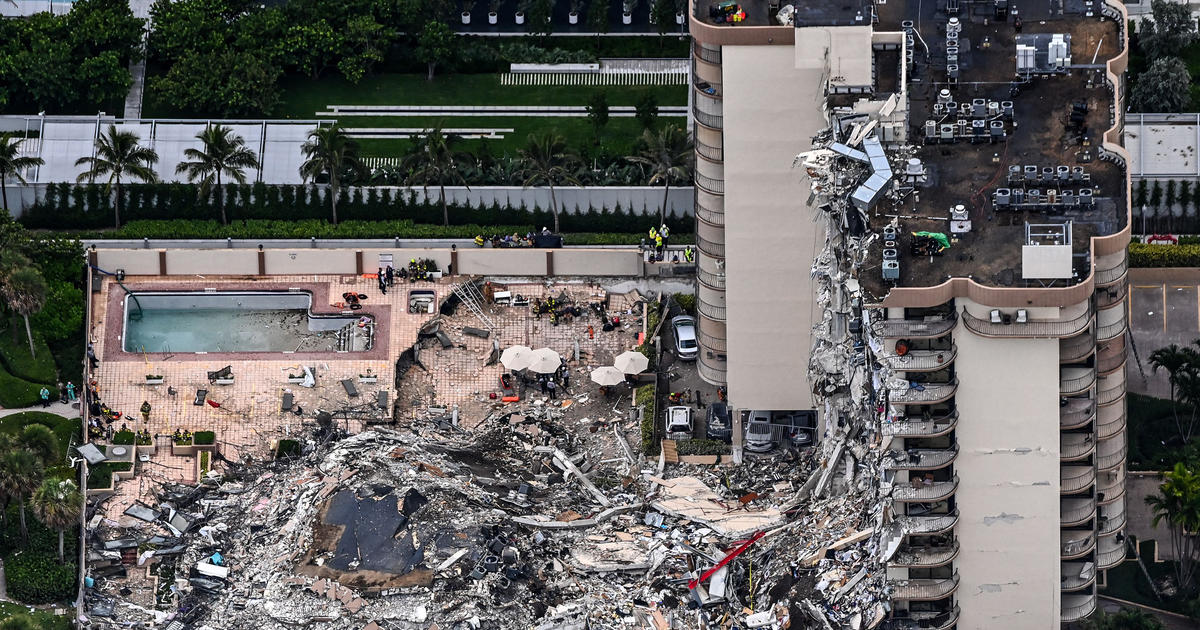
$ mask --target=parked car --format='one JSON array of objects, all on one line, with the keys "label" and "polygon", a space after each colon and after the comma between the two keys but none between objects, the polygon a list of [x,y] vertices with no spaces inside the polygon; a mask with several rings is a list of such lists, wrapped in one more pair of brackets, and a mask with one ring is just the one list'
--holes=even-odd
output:
[{"label": "parked car", "polygon": [[797,447],[806,447],[814,444],[816,431],[816,410],[805,410],[792,413],[787,417],[788,434],[791,445]]},{"label": "parked car", "polygon": [[695,321],[691,316],[683,315],[672,318],[671,322],[675,339],[675,354],[681,360],[695,360],[698,355],[698,346]]},{"label": "parked car", "polygon": [[770,420],[770,413],[765,411],[753,411],[750,412],[745,434],[744,445],[745,449],[752,452],[761,453],[771,451],[776,445],[772,437],[772,428]]},{"label": "parked car", "polygon": [[685,406],[673,406],[667,408],[666,417],[666,435],[668,439],[679,440],[693,438],[693,427],[692,408]]},{"label": "parked car", "polygon": [[707,408],[706,425],[706,436],[708,439],[719,440],[730,442],[732,437],[732,425],[728,405],[723,402],[715,402],[709,404]]}]

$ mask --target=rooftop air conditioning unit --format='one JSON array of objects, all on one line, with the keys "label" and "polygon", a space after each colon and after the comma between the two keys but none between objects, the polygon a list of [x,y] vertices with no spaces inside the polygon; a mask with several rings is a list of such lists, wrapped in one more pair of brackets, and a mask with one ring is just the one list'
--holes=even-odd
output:
[{"label": "rooftop air conditioning unit", "polygon": [[1002,315],[1000,310],[996,309],[992,309],[990,312],[990,322],[994,324],[998,324],[1002,323]]},{"label": "rooftop air conditioning unit", "polygon": [[894,260],[885,260],[882,265],[882,276],[884,280],[895,281],[899,279],[899,262]]},{"label": "rooftop air conditioning unit", "polygon": [[1024,324],[1028,322],[1028,314],[1026,309],[1018,309],[1016,315],[1016,322],[1020,324]]}]

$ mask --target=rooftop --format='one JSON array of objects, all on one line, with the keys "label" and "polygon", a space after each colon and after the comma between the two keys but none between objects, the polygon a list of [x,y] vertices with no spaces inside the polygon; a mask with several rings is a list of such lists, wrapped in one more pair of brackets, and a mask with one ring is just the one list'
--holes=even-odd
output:
[{"label": "rooftop", "polygon": [[[787,6],[794,7],[795,11],[791,18],[796,26],[849,26],[870,24],[871,0],[796,0],[792,2],[782,2],[778,0],[744,0],[731,2],[716,0],[696,0],[694,4],[695,17],[706,24],[735,27],[740,26],[787,26],[786,17],[790,11]],[[735,6],[740,8],[744,15],[741,19],[729,20],[726,16],[736,12]],[[785,21],[781,22],[777,17],[782,7]]]}]

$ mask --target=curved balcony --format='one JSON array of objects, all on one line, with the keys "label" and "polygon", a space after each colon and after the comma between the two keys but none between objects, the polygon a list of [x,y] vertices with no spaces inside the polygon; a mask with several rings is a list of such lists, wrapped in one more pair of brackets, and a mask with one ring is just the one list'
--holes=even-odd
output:
[{"label": "curved balcony", "polygon": [[727,371],[724,366],[726,362],[713,359],[708,359],[705,352],[701,352],[697,364],[697,370],[700,377],[708,383],[718,385],[725,385],[727,382]]},{"label": "curved balcony", "polygon": [[891,355],[881,356],[880,360],[893,370],[909,372],[923,372],[940,370],[956,358],[957,348],[952,345],[951,349],[939,350],[913,350],[903,355]]},{"label": "curved balcony", "polygon": [[876,336],[892,339],[924,339],[941,337],[950,332],[957,323],[957,319],[952,313],[947,316],[931,316],[924,319],[884,319],[872,321],[871,327]]},{"label": "curved balcony", "polygon": [[1085,392],[1092,387],[1096,379],[1096,374],[1094,369],[1090,368],[1083,368],[1068,367],[1060,369],[1060,393],[1064,396],[1070,396],[1079,394]]},{"label": "curved balcony", "polygon": [[695,141],[694,144],[697,154],[704,158],[715,162],[719,162],[723,161],[723,147],[714,147],[699,141]]},{"label": "curved balcony", "polygon": [[1069,337],[1083,332],[1090,325],[1093,316],[1089,311],[1071,320],[1029,320],[1023,323],[1018,323],[1015,313],[1007,313],[1010,317],[1010,323],[995,323],[990,320],[976,317],[964,310],[962,314],[964,325],[973,332],[983,337],[1058,338]]},{"label": "curved balcony", "polygon": [[954,627],[958,620],[960,612],[959,606],[955,606],[952,610],[944,611],[896,611],[897,616],[884,621],[879,627],[883,630],[949,630]]},{"label": "curved balcony", "polygon": [[1066,405],[1060,407],[1060,428],[1065,430],[1079,428],[1090,424],[1096,413],[1096,405],[1094,400],[1083,398],[1070,398]]},{"label": "curved balcony", "polygon": [[923,471],[943,468],[953,463],[958,453],[956,446],[945,449],[923,449],[891,450],[886,453],[882,462],[884,470],[916,470]]},{"label": "curved balcony", "polygon": [[1094,563],[1086,562],[1063,562],[1061,565],[1061,590],[1065,592],[1076,591],[1090,586],[1095,583],[1096,575],[1096,569]]},{"label": "curved balcony", "polygon": [[1095,349],[1095,341],[1092,335],[1086,333],[1063,339],[1060,342],[1060,363],[1073,363],[1082,361],[1092,354]]},{"label": "curved balcony", "polygon": [[[1099,268],[1103,261],[1098,259],[1096,263],[1095,277],[1094,282],[1097,287],[1107,287],[1121,281],[1126,277],[1128,269],[1128,258],[1124,251],[1119,254],[1121,259],[1120,263],[1115,266],[1104,269]],[[1099,257],[1102,259],[1108,257]]]},{"label": "curved balcony", "polygon": [[693,52],[696,58],[712,64],[722,64],[722,54],[721,50],[713,50],[705,47],[699,42],[695,40],[693,47]]},{"label": "curved balcony", "polygon": [[948,434],[955,428],[958,416],[957,411],[950,414],[929,420],[904,420],[892,422],[885,422],[881,427],[883,435],[898,437],[935,437]]},{"label": "curved balcony", "polygon": [[711,208],[700,200],[699,195],[695,201],[695,210],[697,218],[706,223],[718,227],[722,227],[725,223],[725,217],[723,209],[720,210]]},{"label": "curved balcony", "polygon": [[698,333],[698,343],[704,349],[719,353],[723,353],[727,351],[727,338],[714,336],[701,329]]},{"label": "curved balcony", "polygon": [[703,269],[697,268],[696,273],[699,281],[710,288],[721,291],[725,290],[725,278],[724,274],[719,274],[707,271]]},{"label": "curved balcony", "polygon": [[944,566],[952,562],[957,556],[959,552],[959,544],[957,540],[948,545],[926,546],[902,546],[889,561],[889,567],[906,568],[934,568]]},{"label": "curved balcony", "polygon": [[950,481],[923,482],[918,486],[911,482],[895,485],[892,490],[891,497],[895,502],[934,502],[946,499],[953,495],[958,486],[958,477],[956,476]]},{"label": "curved balcony", "polygon": [[[1124,334],[1127,328],[1126,315],[1126,309],[1122,306],[1116,306],[1112,308],[1100,312],[1105,313],[1114,312],[1118,313],[1117,319],[1108,323],[1098,325],[1096,338],[1098,342],[1103,342],[1118,338]],[[1103,320],[1098,320],[1098,323]]]},{"label": "curved balcony", "polygon": [[723,243],[717,243],[698,236],[696,238],[696,245],[703,253],[711,257],[723,259],[725,254],[725,247]]},{"label": "curved balcony", "polygon": [[917,386],[902,391],[890,390],[889,395],[889,401],[893,404],[931,404],[946,401],[953,396],[957,388],[957,379],[947,383],[913,383]]},{"label": "curved balcony", "polygon": [[698,171],[694,173],[695,183],[698,187],[712,194],[719,195],[724,194],[724,181],[721,179],[712,178],[702,174]]},{"label": "curved balcony", "polygon": [[1111,536],[1123,530],[1127,520],[1124,499],[1102,507],[1100,511],[1100,524],[1098,530],[1098,535],[1102,537]]},{"label": "curved balcony", "polygon": [[1094,468],[1090,466],[1063,466],[1060,472],[1060,493],[1065,494],[1080,492],[1089,488],[1094,484],[1096,477]]},{"label": "curved balcony", "polygon": [[1096,451],[1096,439],[1091,433],[1070,433],[1061,435],[1060,444],[1060,459],[1063,461],[1073,461],[1086,458]]},{"label": "curved balcony", "polygon": [[1103,413],[1100,416],[1096,429],[1098,439],[1103,440],[1108,439],[1118,434],[1124,430],[1126,426],[1125,410],[1121,407],[1107,407],[1104,409],[1115,409],[1117,412],[1107,419]]},{"label": "curved balcony", "polygon": [[706,97],[720,99],[722,95],[721,84],[715,81],[705,79],[696,74],[693,74],[693,84],[694,88]]},{"label": "curved balcony", "polygon": [[920,535],[933,535],[945,533],[954,528],[958,519],[958,513],[955,511],[948,514],[941,514],[917,516],[898,516],[896,522],[900,524],[901,530],[905,536]]},{"label": "curved balcony", "polygon": [[1096,501],[1089,497],[1087,498],[1066,498],[1061,500],[1060,507],[1060,525],[1067,527],[1076,526],[1086,522],[1095,516],[1096,512]]},{"label": "curved balcony", "polygon": [[1121,466],[1125,461],[1127,449],[1124,435],[1118,432],[1117,436],[1107,440],[1100,441],[1097,450],[1096,461],[1097,459],[1097,468],[1101,471],[1109,471]]},{"label": "curved balcony", "polygon": [[888,580],[888,586],[893,600],[914,601],[933,601],[948,597],[956,591],[959,581],[958,573],[955,573],[952,578],[929,579]]},{"label": "curved balcony", "polygon": [[1119,284],[1096,290],[1096,302],[1097,308],[1103,309],[1125,301],[1128,291],[1128,287],[1126,283]]},{"label": "curved balcony", "polygon": [[1102,506],[1111,504],[1123,498],[1125,493],[1125,470],[1119,467],[1118,469],[1104,473],[1098,476],[1096,489],[1097,493],[1097,503]]},{"label": "curved balcony", "polygon": [[725,321],[726,317],[726,307],[710,304],[702,300],[697,300],[697,311],[703,316],[716,321]]},{"label": "curved balcony", "polygon": [[701,111],[696,105],[693,109],[693,115],[696,122],[711,129],[720,130],[723,128],[723,116],[720,114],[714,114]]},{"label": "curved balcony", "polygon": [[1118,541],[1116,536],[1108,536],[1101,539],[1097,548],[1096,559],[1096,563],[1099,568],[1103,570],[1110,569],[1122,563],[1127,558],[1127,551],[1124,539]]},{"label": "curved balcony", "polygon": [[1109,386],[1099,391],[1097,397],[1099,406],[1110,405],[1118,402],[1124,399],[1126,392],[1126,383],[1122,380],[1115,385]]},{"label": "curved balcony", "polygon": [[1097,372],[1102,375],[1107,375],[1124,368],[1127,358],[1127,348],[1123,342],[1118,349],[1104,349],[1100,350],[1097,356]]},{"label": "curved balcony", "polygon": [[1062,624],[1077,622],[1087,617],[1095,612],[1096,608],[1096,596],[1092,594],[1079,595],[1063,595],[1061,607],[1060,620]]},{"label": "curved balcony", "polygon": [[1063,530],[1060,535],[1060,543],[1061,559],[1066,560],[1080,558],[1089,554],[1096,548],[1096,538],[1090,530]]}]

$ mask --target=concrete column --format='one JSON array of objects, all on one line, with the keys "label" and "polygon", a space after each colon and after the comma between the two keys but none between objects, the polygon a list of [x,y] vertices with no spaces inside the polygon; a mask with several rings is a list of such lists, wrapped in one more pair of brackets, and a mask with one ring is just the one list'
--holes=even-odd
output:
[{"label": "concrete column", "polygon": [[159,275],[164,276],[168,275],[167,262],[167,254],[166,250],[161,250],[158,252],[159,268]]},{"label": "concrete column", "polygon": [[359,250],[355,252],[355,266],[356,270],[355,273],[360,276],[364,273],[363,256],[363,252]]},{"label": "concrete column", "polygon": [[546,270],[545,275],[550,276],[554,276],[554,271],[553,256],[554,250],[549,248],[546,252]]},{"label": "concrete column", "polygon": [[266,261],[265,252],[260,249],[257,254],[258,275],[262,276],[266,276]]}]

